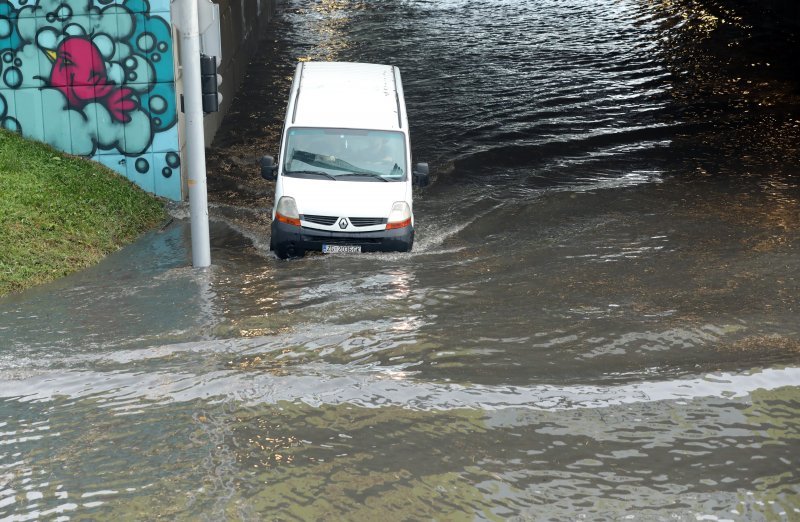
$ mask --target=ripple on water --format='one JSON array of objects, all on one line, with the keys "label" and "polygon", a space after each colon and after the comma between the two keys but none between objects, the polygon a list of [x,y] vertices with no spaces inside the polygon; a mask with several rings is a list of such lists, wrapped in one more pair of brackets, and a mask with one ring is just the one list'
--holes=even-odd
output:
[{"label": "ripple on water", "polygon": [[[688,517],[703,513],[735,513],[748,518],[791,512],[795,496],[791,489],[796,480],[797,388],[787,383],[796,382],[798,369],[790,369],[784,376],[769,371],[760,376],[715,375],[670,384],[665,396],[656,385],[629,389],[616,400],[604,401],[590,389],[576,390],[589,400],[583,408],[531,407],[509,398],[527,394],[524,389],[509,390],[500,408],[483,402],[486,390],[464,393],[449,408],[411,409],[403,399],[369,402],[331,400],[343,386],[318,388],[318,402],[262,395],[217,401],[185,397],[165,404],[151,403],[136,417],[97,414],[93,397],[52,398],[23,403],[13,400],[0,401],[0,410],[29,413],[16,418],[48,416],[59,424],[57,434],[47,425],[14,421],[3,426],[2,444],[21,457],[1,460],[14,472],[1,475],[3,508],[31,516],[70,511],[97,517],[123,512],[135,517],[157,512],[169,517],[235,512],[252,519],[265,512],[288,516],[402,511],[417,516],[481,514],[502,517],[531,515],[561,518],[578,509],[598,519],[621,512],[644,512],[658,504],[660,514]],[[28,460],[43,455],[55,465],[45,473]],[[122,458],[128,465],[110,476],[102,470]],[[22,438],[22,432],[49,434],[48,439]],[[673,391],[685,385],[686,396],[677,396]],[[433,494],[441,501],[434,506],[426,500]],[[558,397],[570,396],[565,387]],[[376,496],[374,487],[387,491]]]}]

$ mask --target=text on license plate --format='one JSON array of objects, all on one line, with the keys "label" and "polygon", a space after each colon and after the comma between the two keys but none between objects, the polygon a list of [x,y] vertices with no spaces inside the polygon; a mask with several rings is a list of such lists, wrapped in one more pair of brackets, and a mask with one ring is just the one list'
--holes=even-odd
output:
[{"label": "text on license plate", "polygon": [[336,245],[322,244],[322,252],[328,254],[361,254],[361,245]]}]

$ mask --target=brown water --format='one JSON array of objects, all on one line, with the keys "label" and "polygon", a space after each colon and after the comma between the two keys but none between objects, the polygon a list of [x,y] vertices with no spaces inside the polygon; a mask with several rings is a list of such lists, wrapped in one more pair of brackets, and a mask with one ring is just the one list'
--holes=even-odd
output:
[{"label": "brown water", "polygon": [[[209,154],[213,268],[191,270],[186,207],[173,208],[176,221],[84,272],[0,302],[0,518],[324,520],[582,520],[800,520],[800,168],[798,80],[788,48],[798,43],[795,30],[770,14],[735,13],[719,2],[579,1],[290,1],[283,8]],[[258,178],[255,159],[275,149],[294,61],[302,58],[389,62],[402,68],[416,161],[430,161],[435,183],[414,196],[418,239],[412,254],[321,256],[281,263],[267,251],[272,185]]]}]

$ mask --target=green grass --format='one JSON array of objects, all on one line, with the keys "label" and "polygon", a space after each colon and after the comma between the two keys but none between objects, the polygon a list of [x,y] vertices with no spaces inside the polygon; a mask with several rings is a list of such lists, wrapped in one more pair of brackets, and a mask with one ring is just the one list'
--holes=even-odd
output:
[{"label": "green grass", "polygon": [[44,144],[27,140],[15,134],[0,129],[0,296],[55,279],[93,264],[166,218],[163,203],[104,166],[82,158],[66,155]]}]

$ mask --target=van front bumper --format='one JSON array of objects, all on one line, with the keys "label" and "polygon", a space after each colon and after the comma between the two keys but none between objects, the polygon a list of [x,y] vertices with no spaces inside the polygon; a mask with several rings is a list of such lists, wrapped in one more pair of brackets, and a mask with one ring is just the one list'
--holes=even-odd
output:
[{"label": "van front bumper", "polygon": [[307,251],[322,251],[322,244],[337,245],[360,245],[362,252],[407,252],[411,250],[414,238],[414,228],[410,226],[401,229],[383,230],[367,232],[335,232],[291,225],[276,220],[272,222],[270,248],[275,251],[281,257],[290,257],[301,256]]}]

